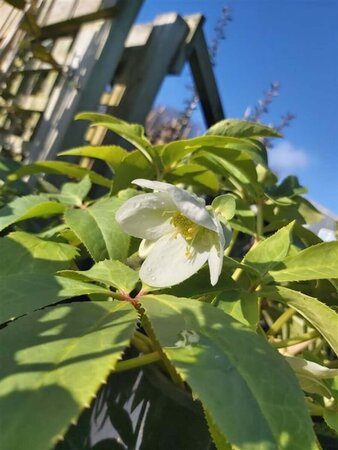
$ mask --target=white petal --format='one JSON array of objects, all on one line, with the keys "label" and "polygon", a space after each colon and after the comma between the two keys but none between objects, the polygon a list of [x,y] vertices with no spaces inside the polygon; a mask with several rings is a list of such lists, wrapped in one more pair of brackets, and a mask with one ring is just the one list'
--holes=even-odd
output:
[{"label": "white petal", "polygon": [[170,195],[177,208],[182,214],[188,218],[193,222],[205,228],[215,231],[217,231],[217,229],[212,218],[212,217],[205,207],[204,201],[196,196],[195,194],[191,193],[179,188],[176,187],[168,192],[168,195]]},{"label": "white petal", "polygon": [[218,281],[222,269],[223,261],[223,251],[221,254],[221,251],[219,247],[213,246],[210,251],[208,261],[209,268],[210,274],[210,281],[212,286],[216,285]]},{"label": "white petal", "polygon": [[139,186],[158,191],[167,192],[172,199],[179,211],[193,222],[204,227],[214,231],[218,231],[217,230],[211,216],[205,207],[205,203],[204,200],[191,193],[170,184],[161,182],[142,179],[137,179],[132,182]]},{"label": "white petal", "polygon": [[140,244],[138,252],[139,256],[144,259],[148,256],[151,250],[154,246],[157,241],[155,240],[149,240],[143,239]]},{"label": "white petal", "polygon": [[151,189],[155,191],[164,191],[162,192],[168,191],[176,187],[168,183],[161,182],[157,181],[153,181],[145,179],[136,179],[132,181],[132,183],[144,188]]},{"label": "white petal", "polygon": [[203,265],[207,261],[210,249],[210,244],[202,239],[195,239],[194,246],[189,248],[191,255],[187,257],[187,243],[181,235],[177,235],[175,239],[172,234],[161,238],[157,241],[140,269],[140,277],[142,281],[151,286],[156,287],[167,287],[175,285],[183,281],[191,276],[199,270]]},{"label": "white petal", "polygon": [[225,243],[225,239],[222,226],[218,219],[214,218],[215,223],[217,227],[218,233],[214,233],[211,237],[215,243],[211,248],[208,260],[210,275],[210,281],[213,287],[217,283],[222,269]]},{"label": "white petal", "polygon": [[117,221],[125,232],[133,236],[145,239],[156,239],[166,234],[175,228],[170,222],[172,215],[172,211],[176,208],[170,197],[165,193],[151,193],[136,196],[129,199],[120,207],[116,214]]}]

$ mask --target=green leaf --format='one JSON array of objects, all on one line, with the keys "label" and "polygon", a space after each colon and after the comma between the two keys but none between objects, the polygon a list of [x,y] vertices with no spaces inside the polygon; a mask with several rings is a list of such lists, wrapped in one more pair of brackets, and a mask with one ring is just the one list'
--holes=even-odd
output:
[{"label": "green leaf", "polygon": [[189,164],[185,163],[184,165],[178,166],[170,172],[165,174],[165,180],[172,184],[182,183],[186,185],[195,187],[194,192],[202,191],[200,192],[204,194],[209,193],[214,193],[219,191],[220,187],[219,181],[219,177],[217,176],[205,167],[198,164]]},{"label": "green leaf", "polygon": [[304,398],[292,370],[282,357],[260,336],[211,305],[193,300],[157,295],[149,295],[140,300],[156,336],[163,348],[165,354],[183,380],[189,384],[195,397],[199,398],[221,433],[234,445],[241,449],[250,450],[291,450],[318,449],[311,422],[305,406]]},{"label": "green leaf", "polygon": [[0,323],[2,323],[40,308],[65,299],[84,295],[97,294],[101,294],[107,297],[111,295],[110,291],[99,286],[92,284],[55,276],[48,273],[39,272],[25,273],[23,272],[19,274],[13,273],[0,276]]},{"label": "green leaf", "polygon": [[251,235],[256,235],[256,217],[255,213],[251,209],[249,203],[239,198],[236,198],[236,211],[235,216],[230,222],[231,227],[235,230]]},{"label": "green leaf", "polygon": [[10,180],[15,180],[21,178],[26,175],[30,175],[38,173],[52,173],[56,174],[65,175],[77,178],[82,178],[88,175],[91,181],[96,184],[109,188],[111,187],[111,181],[95,172],[72,163],[61,161],[41,161],[23,166],[15,172],[7,177]]},{"label": "green leaf", "polygon": [[280,302],[292,307],[310,323],[313,327],[317,329],[338,355],[338,336],[337,332],[338,322],[338,316],[336,312],[317,299],[299,292],[280,286],[267,286],[260,290],[259,293],[262,297],[266,297]]},{"label": "green leaf", "polygon": [[204,150],[200,150],[193,156],[193,160],[202,165],[208,168],[212,171],[224,177],[228,176],[233,177],[241,183],[243,188],[253,195],[261,190],[260,186],[257,182],[257,175],[253,161],[251,159],[237,151],[229,150],[228,148],[226,156],[217,154],[217,149],[208,148]]},{"label": "green leaf", "polygon": [[266,239],[260,242],[255,246],[251,248],[244,258],[242,262],[257,270],[262,276],[277,265],[285,258],[289,251],[291,243],[291,234],[294,223],[293,222],[282,228],[274,234]]},{"label": "green leaf", "polygon": [[336,401],[338,400],[338,377],[333,377],[335,378],[327,379],[326,381],[331,391],[333,396]]},{"label": "green leaf", "polygon": [[73,203],[76,205],[81,205],[83,201],[88,194],[91,188],[92,184],[90,180],[89,176],[85,176],[80,182],[76,183],[66,183],[62,185],[61,190],[61,195],[73,199]]},{"label": "green leaf", "polygon": [[205,418],[207,422],[209,432],[215,445],[217,449],[218,450],[232,450],[232,447],[228,442],[224,436],[219,430],[212,418],[212,417],[208,412],[207,410],[204,410],[205,416]]},{"label": "green leaf", "polygon": [[337,411],[325,409],[323,417],[327,425],[332,429],[338,434],[338,413]]},{"label": "green leaf", "polygon": [[49,193],[48,195],[51,199],[55,199],[64,204],[81,207],[83,203],[84,198],[86,197],[90,190],[92,185],[89,177],[85,176],[80,182],[76,183],[68,182],[70,183],[64,183],[61,188],[61,192],[53,193]]},{"label": "green leaf", "polygon": [[59,272],[59,275],[75,279],[86,281],[95,281],[104,283],[126,293],[130,293],[135,287],[139,279],[138,274],[134,270],[118,261],[109,260],[105,260],[99,262],[91,267],[89,270],[83,271],[63,271]]},{"label": "green leaf", "polygon": [[167,169],[175,167],[177,162],[181,160],[186,156],[195,151],[200,146],[193,146],[192,140],[180,140],[178,141],[171,142],[163,146],[161,153],[161,159],[164,167]]},{"label": "green leaf", "polygon": [[303,243],[305,247],[308,247],[321,243],[322,241],[317,235],[310,230],[306,228],[298,223],[295,223],[295,225],[293,229],[293,234]]},{"label": "green leaf", "polygon": [[77,249],[67,244],[45,240],[25,232],[14,232],[0,239],[0,254],[5,256],[0,259],[0,277],[8,274],[31,273],[37,272],[46,273],[53,273],[59,270],[65,269],[70,266],[70,261],[77,256]]},{"label": "green leaf", "polygon": [[321,365],[312,361],[308,361],[305,359],[293,356],[284,356],[288,362],[295,372],[304,374],[308,374],[312,375],[318,379],[322,379],[333,378],[338,376],[338,369],[332,369]]},{"label": "green leaf", "polygon": [[141,191],[136,189],[136,185],[135,188],[129,188],[122,190],[118,192],[117,197],[124,202],[133,197],[137,195],[141,195],[142,193]]},{"label": "green leaf", "polygon": [[214,199],[211,205],[216,214],[221,216],[225,221],[227,221],[231,220],[234,216],[236,208],[236,201],[233,195],[229,194],[226,194],[219,196]]},{"label": "green leaf", "polygon": [[176,141],[170,143],[164,146],[161,152],[162,163],[167,169],[175,166],[177,162],[181,161],[187,156],[194,153],[199,149],[203,149],[207,147],[212,148],[217,148],[220,153],[226,153],[227,150],[236,150],[245,154],[254,160],[266,166],[267,160],[266,150],[263,144],[258,141],[247,139],[241,139],[233,137],[209,136],[201,136],[192,139]]},{"label": "green leaf", "polygon": [[45,309],[21,319],[11,324],[0,332],[0,357],[2,362],[0,370],[0,408],[7,413],[1,415],[1,434],[0,441],[2,449],[24,449],[45,450],[52,449],[60,438],[64,435],[70,424],[76,421],[84,407],[88,407],[101,385],[112,371],[133,334],[137,313],[128,303],[102,302],[98,303],[86,302]]},{"label": "green leaf", "polygon": [[304,219],[306,224],[307,223],[311,223],[316,222],[321,220],[325,217],[313,204],[303,197],[299,196],[295,196],[294,195],[293,200],[297,201],[298,205],[298,208],[299,212]]},{"label": "green leaf", "polygon": [[325,397],[329,399],[332,397],[330,390],[326,385],[326,384],[312,375],[308,374],[298,373],[296,371],[296,375],[302,390],[308,393],[315,394]]},{"label": "green leaf", "polygon": [[288,197],[291,198],[295,196],[295,195],[299,195],[307,192],[307,189],[299,184],[299,179],[295,176],[287,176],[278,186],[274,186],[268,190],[269,195],[270,195],[274,198]]},{"label": "green leaf", "polygon": [[40,194],[42,195],[31,195],[17,198],[4,207],[0,209],[0,231],[11,225],[24,220],[39,217],[49,217],[49,216],[63,213],[66,208],[66,206],[60,203],[54,201],[50,201],[46,195]]},{"label": "green leaf", "polygon": [[305,360],[306,359],[290,356],[285,356],[286,360],[294,371],[298,379],[303,390],[306,392],[318,394],[328,398],[332,398],[332,394],[328,386],[323,382],[320,381],[323,379],[328,378],[332,378],[338,375],[338,369],[330,369],[326,367],[313,362]]},{"label": "green leaf", "polygon": [[19,162],[9,158],[0,155],[0,179],[4,179],[9,174],[16,171],[17,170],[21,167],[22,167],[22,163]]},{"label": "green leaf", "polygon": [[303,250],[295,255],[285,258],[279,266],[273,270],[269,270],[269,274],[276,282],[315,280],[323,279],[338,278],[338,244],[337,240],[332,242],[325,242],[315,245]]},{"label": "green leaf", "polygon": [[259,301],[257,293],[244,291],[244,290],[233,289],[231,290],[224,291],[217,295],[216,300],[217,306],[232,317],[245,325],[256,329],[259,319]]},{"label": "green leaf", "polygon": [[208,135],[232,136],[239,137],[255,138],[256,137],[282,137],[282,135],[278,132],[272,128],[261,124],[256,122],[245,121],[237,119],[226,119],[217,123],[208,129],[206,133]]},{"label": "green leaf", "polygon": [[125,260],[127,258],[130,241],[130,237],[122,231],[115,219],[115,214],[118,208],[123,204],[122,200],[112,197],[110,198],[102,199],[85,209],[79,209],[67,210],[65,214],[65,222],[85,246],[95,261],[97,262],[108,258],[111,259]]},{"label": "green leaf", "polygon": [[119,123],[107,122],[98,122],[91,125],[92,126],[101,126],[117,134],[129,142],[137,148],[149,163],[153,164],[153,159],[148,150],[151,149],[151,144],[146,138],[135,132],[134,128],[132,128],[132,125]]},{"label": "green leaf", "polygon": [[227,289],[236,289],[237,285],[231,277],[229,273],[229,267],[234,268],[238,267],[236,261],[229,258],[224,258],[224,262],[221,274],[220,275],[218,283],[214,286],[211,285],[210,280],[209,268],[205,266],[197,273],[191,277],[179,284],[170,288],[164,290],[165,293],[180,297],[203,297],[206,295],[213,294],[215,295],[220,292]]},{"label": "green leaf", "polygon": [[264,210],[264,219],[270,224],[263,228],[265,232],[273,231],[281,227],[294,220],[296,220],[298,224],[312,223],[323,219],[323,215],[309,202],[304,198],[297,195],[292,197],[293,204],[276,205],[276,204],[265,205]]},{"label": "green leaf", "polygon": [[108,114],[100,113],[86,112],[82,112],[75,115],[75,120],[88,120],[95,123],[95,124],[104,122],[118,125],[122,125],[127,126],[131,133],[142,138],[145,136],[143,126],[136,124],[132,124],[114,116]]},{"label": "green leaf", "polygon": [[121,147],[114,145],[109,146],[86,146],[75,148],[59,153],[60,156],[77,156],[88,157],[97,159],[105,161],[113,170],[115,172],[129,152],[125,150]]},{"label": "green leaf", "polygon": [[155,175],[155,171],[153,166],[138,152],[133,151],[129,153],[125,158],[120,166],[116,170],[113,184],[112,193],[115,194],[122,190],[130,187],[130,183],[135,179],[139,178],[150,179],[154,179]]}]

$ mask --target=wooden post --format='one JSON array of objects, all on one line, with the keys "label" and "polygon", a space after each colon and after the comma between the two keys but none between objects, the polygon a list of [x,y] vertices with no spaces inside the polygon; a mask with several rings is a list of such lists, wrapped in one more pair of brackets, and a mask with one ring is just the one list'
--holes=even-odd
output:
[{"label": "wooden post", "polygon": [[64,75],[54,90],[33,141],[28,146],[29,161],[54,158],[59,150],[82,144],[86,126],[84,122],[74,122],[74,115],[78,112],[84,110],[93,110],[97,108],[100,97],[105,87],[111,80],[123,51],[125,38],[144,0],[115,0],[119,12],[116,19],[100,19],[82,25],[75,39],[73,47],[68,58],[69,76]]},{"label": "wooden post", "polygon": [[206,124],[209,127],[218,121],[222,120],[225,116],[219,94],[207,46],[202,28],[197,28],[194,40],[194,45],[188,58],[192,74],[200,100]]},{"label": "wooden post", "polygon": [[[147,114],[150,110],[159,89],[189,31],[188,25],[176,12],[157,16],[151,27],[147,25],[134,27],[126,43],[126,50],[115,78],[107,112],[132,122],[143,123]],[[106,144],[114,141],[114,137],[111,133],[107,133],[103,130],[97,130],[91,140],[92,144],[102,142]]]}]

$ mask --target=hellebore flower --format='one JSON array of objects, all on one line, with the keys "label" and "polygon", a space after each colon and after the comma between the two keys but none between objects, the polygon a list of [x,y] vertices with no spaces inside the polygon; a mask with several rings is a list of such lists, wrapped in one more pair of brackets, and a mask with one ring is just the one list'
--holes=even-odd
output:
[{"label": "hellebore flower", "polygon": [[133,236],[143,239],[139,249],[139,257],[146,258],[140,269],[140,277],[143,282],[154,287],[166,287],[180,283],[194,274],[208,261],[210,273],[210,279],[212,286],[217,283],[222,268],[224,249],[226,242],[225,234],[229,237],[229,231],[224,228],[214,213],[206,208],[204,200],[191,193],[170,184],[156,181],[137,179],[133,183],[144,188],[153,189],[154,193],[141,194],[127,200],[119,209],[116,214],[116,219],[124,231]]}]

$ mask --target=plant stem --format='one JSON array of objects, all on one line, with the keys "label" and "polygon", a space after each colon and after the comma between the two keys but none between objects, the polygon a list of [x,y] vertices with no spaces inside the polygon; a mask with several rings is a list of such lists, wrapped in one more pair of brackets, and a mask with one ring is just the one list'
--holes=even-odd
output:
[{"label": "plant stem", "polygon": [[151,340],[146,336],[142,333],[138,331],[135,331],[133,338],[131,340],[131,344],[143,353],[148,353],[152,352],[153,348],[153,345]]},{"label": "plant stem", "polygon": [[277,334],[287,321],[294,315],[296,311],[292,308],[289,308],[285,310],[271,326],[268,332],[267,333],[268,336],[272,336]]},{"label": "plant stem", "polygon": [[144,334],[139,331],[135,331],[135,336],[139,339],[143,341],[144,341],[144,343],[150,347],[152,347],[152,342],[150,338]]},{"label": "plant stem", "polygon": [[327,361],[325,364],[326,367],[331,368],[338,368],[338,359],[336,359],[332,361]]},{"label": "plant stem", "polygon": [[239,267],[240,268],[236,268],[232,275],[232,278],[233,280],[238,282],[240,277],[241,276],[243,272],[243,268]]},{"label": "plant stem", "polygon": [[318,337],[321,335],[315,330],[310,332],[309,332],[302,335],[287,339],[278,341],[269,341],[272,346],[276,348],[282,348],[290,346],[310,340]]},{"label": "plant stem", "polygon": [[238,234],[238,230],[234,230],[232,236],[229,246],[226,248],[224,252],[224,256],[229,256],[236,242]]},{"label": "plant stem", "polygon": [[306,400],[306,404],[309,410],[311,416],[323,416],[325,409],[324,407],[307,399]]},{"label": "plant stem", "polygon": [[147,354],[151,351],[147,345],[145,345],[143,341],[136,336],[135,336],[131,338],[131,343],[136,349],[145,354]]},{"label": "plant stem", "polygon": [[147,365],[148,365],[161,360],[161,355],[157,352],[153,352],[145,355],[142,355],[138,357],[123,361],[118,362],[114,371],[118,373],[121,372],[141,367]]},{"label": "plant stem", "polygon": [[264,222],[263,211],[263,206],[264,202],[263,198],[259,198],[257,202],[257,210],[256,229],[256,234],[257,232],[256,241],[257,241],[261,240],[263,233],[263,226]]}]

